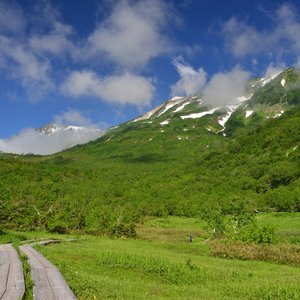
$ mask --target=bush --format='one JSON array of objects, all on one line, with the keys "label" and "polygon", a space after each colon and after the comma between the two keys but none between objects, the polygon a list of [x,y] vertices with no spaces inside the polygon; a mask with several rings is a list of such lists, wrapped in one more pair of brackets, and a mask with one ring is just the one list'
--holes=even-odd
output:
[{"label": "bush", "polygon": [[275,233],[275,228],[272,226],[268,225],[260,227],[255,223],[245,227],[236,238],[244,242],[253,242],[259,244],[270,244],[274,243],[277,239],[277,237]]},{"label": "bush", "polygon": [[136,237],[135,223],[131,223],[127,224],[122,222],[118,222],[117,224],[113,225],[110,229],[110,235],[117,237]]}]

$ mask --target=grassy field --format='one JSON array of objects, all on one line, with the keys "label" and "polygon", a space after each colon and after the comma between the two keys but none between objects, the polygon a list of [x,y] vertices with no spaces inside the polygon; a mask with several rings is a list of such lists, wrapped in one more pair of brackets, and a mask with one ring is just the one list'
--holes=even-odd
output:
[{"label": "grassy field", "polygon": [[[167,218],[149,218],[137,226],[137,239],[114,239],[102,237],[51,234],[43,232],[17,232],[9,231],[0,233],[0,243],[12,242],[16,247],[27,240],[37,240],[43,238],[50,238],[63,239],[73,237],[86,239],[73,242],[63,242],[59,244],[51,244],[47,246],[37,246],[38,250],[59,268],[78,299],[228,299],[300,299],[300,273],[299,266],[288,262],[280,263],[264,260],[264,256],[258,258],[243,256],[239,259],[234,258],[237,251],[241,254],[240,244],[230,243],[228,248],[233,258],[229,259],[230,255],[213,256],[214,245],[205,241],[205,222],[195,218],[169,217]],[[288,251],[280,255],[288,256],[291,249],[298,250],[294,254],[300,262],[299,227],[300,213],[257,214],[258,223],[262,225],[274,225],[279,238],[279,244],[268,246],[281,252]],[[247,244],[248,250],[255,250],[273,251],[264,246]],[[26,299],[32,299],[32,293],[26,293]],[[193,243],[189,242],[189,235],[193,235]],[[221,243],[217,242],[220,249]]]},{"label": "grassy field", "polygon": [[[70,243],[53,244],[46,247],[37,247],[42,253],[58,266],[78,298],[83,299],[187,299],[300,299],[300,271],[298,266],[287,265],[265,261],[229,259],[210,256],[209,244],[205,243],[202,234],[205,224],[197,219],[189,218],[169,217],[171,218],[148,219],[137,228],[138,239],[112,239],[101,237]],[[258,221],[262,224],[271,224],[276,223],[279,233],[283,231],[294,232],[298,225],[300,214],[287,214],[279,216],[265,214],[258,216]],[[195,239],[189,244],[188,239],[191,233]]]}]

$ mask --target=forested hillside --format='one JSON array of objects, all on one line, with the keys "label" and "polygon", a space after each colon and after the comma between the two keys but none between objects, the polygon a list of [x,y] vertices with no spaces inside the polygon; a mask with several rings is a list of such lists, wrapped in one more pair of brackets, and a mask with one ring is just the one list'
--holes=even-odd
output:
[{"label": "forested hillside", "polygon": [[[9,228],[28,229],[38,228],[53,231],[64,232],[77,229],[94,233],[121,234],[132,235],[135,222],[146,216],[157,216],[170,215],[202,217],[207,208],[226,209],[230,212],[239,202],[246,206],[248,210],[271,211],[300,211],[300,124],[299,89],[294,92],[294,99],[288,107],[282,102],[283,96],[275,103],[264,103],[263,109],[258,110],[257,104],[262,96],[258,89],[253,95],[257,111],[251,115],[252,123],[246,117],[241,124],[241,112],[249,108],[243,106],[236,110],[228,120],[225,131],[207,130],[214,127],[215,121],[219,114],[209,114],[197,119],[181,119],[174,113],[168,125],[161,125],[161,119],[151,122],[142,120],[123,124],[119,127],[111,130],[100,139],[51,156],[20,156],[0,154],[0,210],[1,226]],[[264,116],[273,106],[280,105],[285,107],[285,111],[282,115],[274,117]],[[280,77],[260,88],[270,91],[275,90],[282,79]]]}]

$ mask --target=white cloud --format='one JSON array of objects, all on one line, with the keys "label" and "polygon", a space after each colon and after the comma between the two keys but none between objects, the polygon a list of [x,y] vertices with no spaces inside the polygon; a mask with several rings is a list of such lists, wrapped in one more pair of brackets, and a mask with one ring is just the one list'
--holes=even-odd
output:
[{"label": "white cloud", "polygon": [[51,54],[59,58],[63,57],[65,54],[69,54],[72,56],[78,55],[78,51],[75,46],[71,39],[72,35],[74,32],[73,28],[69,25],[63,22],[61,19],[60,13],[48,2],[42,2],[41,6],[37,8],[37,21],[39,25],[44,30],[38,34],[36,33],[32,34],[29,39],[29,44],[32,50],[36,53],[40,55],[46,55]]},{"label": "white cloud", "polygon": [[73,50],[75,52],[73,44],[71,42],[66,36],[55,33],[50,33],[52,34],[44,35],[36,36],[36,35],[31,37],[29,41],[31,49],[36,53],[39,54],[52,54],[57,56],[60,57],[68,52],[72,54]]},{"label": "white cloud", "polygon": [[8,153],[23,154],[29,154],[29,153],[45,155],[55,153],[71,147],[78,144],[83,144],[96,139],[105,133],[94,128],[90,128],[79,130],[75,130],[71,128],[65,128],[65,130],[61,130],[55,133],[47,135],[48,134],[43,134],[38,131],[34,129],[25,129],[19,134],[9,139],[0,139],[0,151]]},{"label": "white cloud", "polygon": [[20,80],[22,84],[28,91],[36,94],[37,95],[43,91],[49,90],[52,86],[52,81],[49,74],[50,70],[50,66],[48,60],[42,60],[38,58],[23,45],[16,40],[11,39],[0,35],[0,56],[2,59],[1,69],[8,74],[11,78],[15,79]]},{"label": "white cloud", "polygon": [[229,104],[235,104],[238,102],[237,97],[243,96],[245,93],[245,89],[247,80],[249,80],[250,74],[243,70],[238,67],[236,67],[230,71],[226,73],[218,73],[214,74],[203,90],[204,101],[208,104],[212,106],[225,106]]},{"label": "white cloud", "polygon": [[9,4],[5,1],[1,1],[0,4],[0,32],[18,33],[22,31],[23,31],[26,26],[26,20],[24,15],[21,9],[16,5]]},{"label": "white cloud", "polygon": [[85,126],[90,125],[93,123],[91,121],[85,114],[78,110],[74,109],[68,109],[68,110],[61,113],[62,114],[55,115],[54,120],[55,123],[63,125],[68,125]]},{"label": "white cloud", "polygon": [[149,105],[149,104],[154,92],[153,80],[151,78],[147,78],[140,76],[127,73],[120,75],[114,75],[101,78],[95,72],[89,71],[74,71],[66,80],[61,87],[62,92],[68,95],[75,97],[88,96],[97,97],[108,102],[114,102],[124,104]]},{"label": "white cloud", "polygon": [[89,51],[91,56],[98,57],[104,54],[112,61],[119,65],[129,68],[134,67],[146,66],[149,60],[165,52],[168,47],[168,42],[166,37],[163,32],[163,29],[172,14],[171,7],[167,5],[164,1],[158,0],[143,0],[138,2],[124,1],[120,1],[114,6],[112,11],[107,20],[100,24],[88,39],[89,43]]},{"label": "white cloud", "polygon": [[171,88],[171,92],[173,96],[178,95],[184,95],[186,96],[195,94],[199,92],[203,87],[206,82],[206,75],[207,75],[203,68],[198,68],[200,69],[196,70],[191,66],[185,63],[180,59],[174,59],[173,63],[177,71],[180,76],[180,78],[177,83],[172,86]]},{"label": "white cloud", "polygon": [[92,71],[73,71],[69,76],[63,83],[61,86],[61,90],[64,94],[69,95],[73,97],[90,96],[100,96],[99,91],[98,93],[100,82],[101,84],[100,79],[96,73]]},{"label": "white cloud", "polygon": [[231,51],[235,56],[240,58],[245,56],[254,54],[259,53],[265,50],[267,46],[265,42],[263,42],[265,37],[263,33],[258,32],[255,28],[237,20],[234,16],[223,25],[223,32],[225,35],[227,49]]},{"label": "white cloud", "polygon": [[259,30],[252,26],[240,21],[233,17],[223,24],[223,32],[227,48],[235,57],[242,58],[250,55],[263,54],[273,58],[273,62],[276,58],[280,62],[284,55],[294,56],[296,61],[300,59],[300,22],[296,10],[296,8],[286,3],[283,3],[274,14],[272,27],[267,29]]},{"label": "white cloud", "polygon": [[38,2],[38,8],[33,12],[29,9],[26,15],[20,7],[10,2],[0,1],[0,71],[8,80],[14,80],[22,85],[24,89],[28,94],[30,99],[37,101],[46,93],[52,90],[54,86],[53,76],[55,71],[53,67],[54,59],[59,59],[64,58],[66,54],[70,54],[72,57],[76,57],[78,51],[70,39],[73,32],[72,27],[62,22],[58,11],[52,7],[49,1],[44,1]]}]

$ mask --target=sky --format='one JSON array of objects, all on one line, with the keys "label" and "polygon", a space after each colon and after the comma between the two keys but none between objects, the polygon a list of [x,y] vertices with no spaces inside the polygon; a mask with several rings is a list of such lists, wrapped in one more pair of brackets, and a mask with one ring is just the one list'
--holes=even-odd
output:
[{"label": "sky", "polygon": [[[51,123],[94,127],[104,129],[132,119],[175,96],[192,95],[202,91],[214,105],[240,94],[245,81],[253,77],[267,77],[290,66],[300,67],[300,1],[214,0],[187,0],[183,1],[149,0],[132,1],[128,0],[0,0],[0,143],[19,133]],[[218,94],[211,91],[223,91]]]}]

